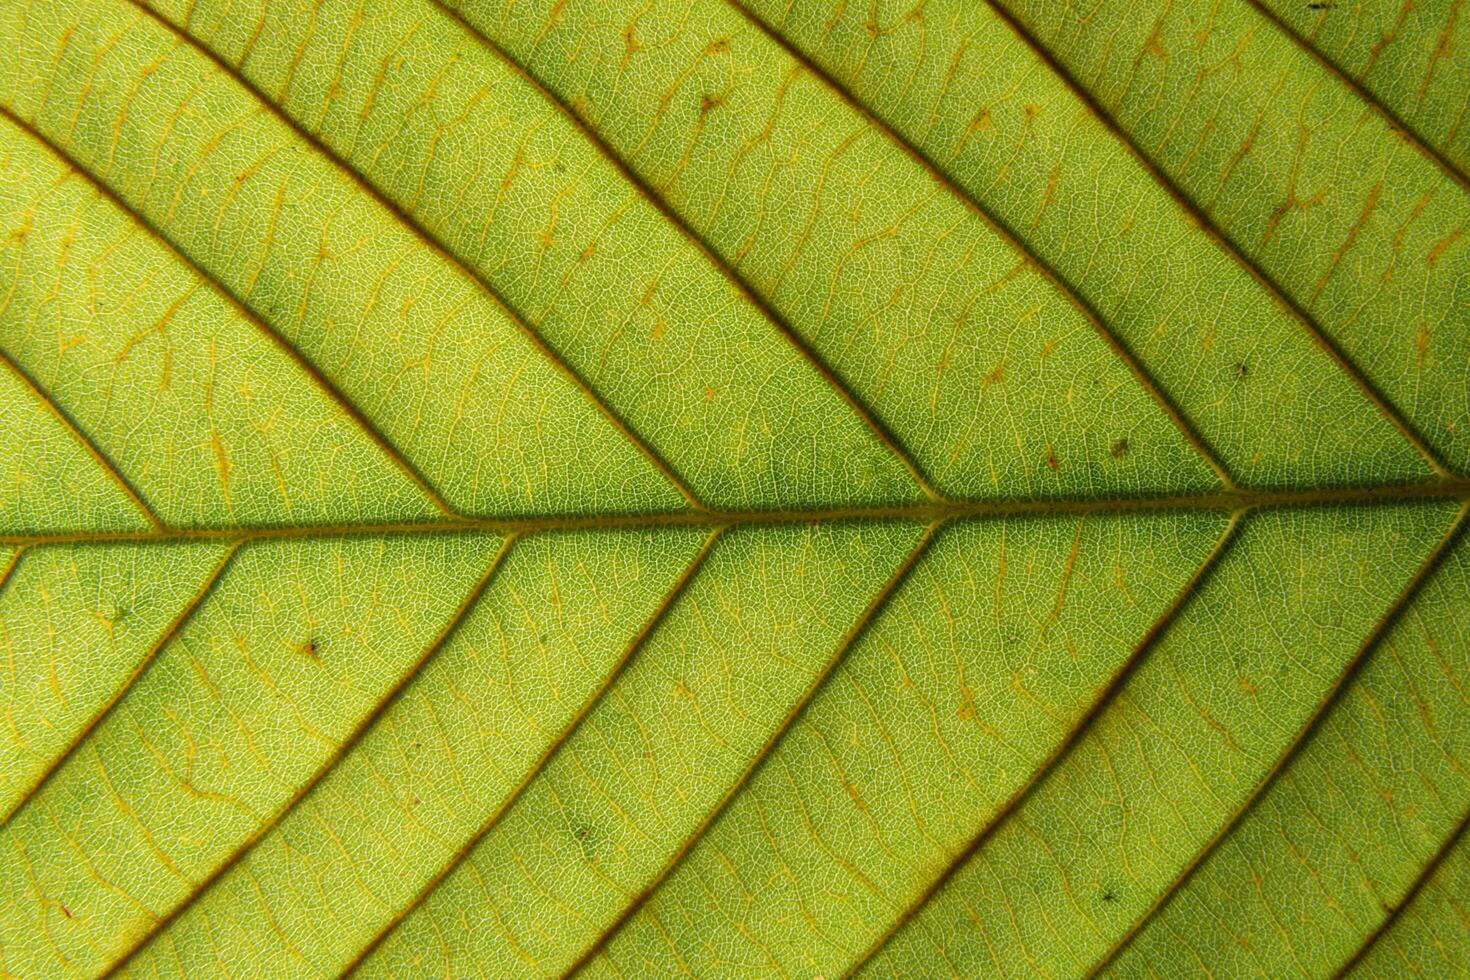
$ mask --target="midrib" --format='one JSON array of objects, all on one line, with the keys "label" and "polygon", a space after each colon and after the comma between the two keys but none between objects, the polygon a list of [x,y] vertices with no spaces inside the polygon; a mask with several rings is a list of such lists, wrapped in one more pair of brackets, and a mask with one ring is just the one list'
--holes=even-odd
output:
[{"label": "midrib", "polygon": [[730,511],[711,510],[637,514],[596,514],[498,517],[455,517],[429,521],[294,525],[263,527],[169,528],[147,531],[70,531],[0,534],[0,545],[95,544],[190,541],[244,541],[269,539],[428,534],[518,533],[670,527],[724,527],[860,521],[906,521],[931,525],[959,520],[1170,511],[1215,511],[1231,513],[1293,507],[1390,505],[1409,502],[1470,501],[1470,479],[1458,478],[1403,485],[1254,491],[1224,489],[1205,493],[1130,497],[927,502],[890,505]]}]

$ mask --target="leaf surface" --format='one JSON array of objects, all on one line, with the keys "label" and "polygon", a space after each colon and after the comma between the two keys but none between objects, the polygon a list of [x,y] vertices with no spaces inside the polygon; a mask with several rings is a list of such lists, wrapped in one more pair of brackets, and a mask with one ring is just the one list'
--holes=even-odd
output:
[{"label": "leaf surface", "polygon": [[1092,4],[747,0],[67,0],[0,3],[0,862],[0,966],[12,976],[1011,975],[1438,975],[1465,967],[1470,743],[1470,210],[1463,5],[1182,0]]}]

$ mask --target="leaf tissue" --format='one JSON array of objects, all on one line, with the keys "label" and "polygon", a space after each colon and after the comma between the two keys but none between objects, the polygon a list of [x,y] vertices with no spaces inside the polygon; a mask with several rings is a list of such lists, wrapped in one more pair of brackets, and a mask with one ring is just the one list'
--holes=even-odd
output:
[{"label": "leaf tissue", "polygon": [[1470,971],[1470,3],[1436,0],[0,0],[0,977],[1013,976],[1450,976]]}]

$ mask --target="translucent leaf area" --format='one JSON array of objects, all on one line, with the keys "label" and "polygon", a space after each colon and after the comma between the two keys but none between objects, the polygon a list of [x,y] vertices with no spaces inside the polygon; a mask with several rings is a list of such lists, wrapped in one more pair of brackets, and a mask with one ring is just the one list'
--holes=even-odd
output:
[{"label": "translucent leaf area", "polygon": [[0,977],[681,977],[1470,976],[1470,2],[1428,0],[0,0]]}]

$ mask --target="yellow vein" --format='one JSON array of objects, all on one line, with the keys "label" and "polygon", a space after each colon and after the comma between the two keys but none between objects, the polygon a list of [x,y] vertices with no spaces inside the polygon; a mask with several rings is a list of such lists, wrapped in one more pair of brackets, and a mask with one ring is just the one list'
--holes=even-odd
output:
[{"label": "yellow vein", "polygon": [[700,234],[613,149],[587,119],[523,65],[512,57],[491,38],[445,0],[427,0],[460,28],[476,39],[571,122],[583,136],[686,240],[695,245],[716,270],[816,369],[829,387],[847,404],[887,450],[903,465],[919,488],[932,500],[943,499],[913,456],[867,406],[807,344],[765,296],[759,294],[743,275]]},{"label": "yellow vein", "polygon": [[1361,83],[1350,75],[1287,24],[1273,11],[1258,0],[1245,0],[1253,9],[1310,56],[1379,115],[1415,149],[1437,166],[1443,173],[1463,190],[1470,194],[1470,178],[1436,149],[1422,136]]},{"label": "yellow vein", "polygon": [[[153,528],[159,532],[168,529],[146,503],[120,470],[35,380],[30,377],[4,350],[0,348],[0,360],[63,426],[71,436],[97,463]],[[9,114],[0,106],[0,113]]]},{"label": "yellow vein", "polygon": [[1192,599],[1234,540],[1244,516],[1237,512],[1230,520],[1212,549],[1122,666],[1118,669],[1084,716],[1067,733],[1030,777],[997,811],[944,869],[844,973],[845,978],[852,977],[881,951],[955,876],[990,840],[1007,821],[1058,768],[1061,762],[1115,699],[1160,638]]},{"label": "yellow vein", "polygon": [[839,641],[835,653],[794,704],[784,719],[715,806],[705,816],[699,825],[683,841],[671,858],[642,891],[600,935],[562,976],[571,977],[587,967],[627,923],[631,921],[703,837],[771,756],[792,725],[803,716],[827,681],[846,660],[852,649],[928,549],[939,529],[939,524],[930,524],[899,567],[877,593],[860,616]]},{"label": "yellow vein", "polygon": [[1366,506],[1421,502],[1470,500],[1470,478],[1362,487],[1335,487],[1260,491],[1220,490],[1205,493],[1112,498],[1063,498],[1028,500],[1000,500],[775,510],[638,513],[549,516],[468,517],[435,521],[322,524],[253,527],[181,528],[162,532],[75,531],[0,533],[0,545],[11,545],[160,543],[174,541],[239,541],[475,533],[528,533],[685,527],[713,528],[865,521],[901,521],[927,524],[953,520],[1038,518],[1073,515],[1173,512],[1240,512],[1288,508]]},{"label": "yellow vein", "polygon": [[1210,466],[1224,487],[1233,488],[1235,484],[1229,471],[1189,420],[1155,381],[1120,338],[1106,325],[1092,305],[1073,284],[1023,244],[1016,232],[980,204],[978,200],[949,176],[924,152],[911,143],[871,110],[833,76],[745,6],[743,0],[726,0],[730,5],[760,32],[838,96],[871,127],[880,133],[919,166],[940,186],[951,194],[1045,278],[1082,315],[1169,418],[1197,453]]},{"label": "yellow vein", "polygon": [[395,702],[428,662],[451,638],[490,585],[517,537],[510,534],[502,540],[481,577],[469,590],[459,606],[440,631],[377,704],[319,768],[271,818],[263,823],[233,851],[229,857],[200,882],[196,883],[187,898],[133,939],[130,946],[108,970],[105,976],[112,976],[125,969],[130,960],[148,941],[175,921],[228,872],[303,799],[357,744]]},{"label": "yellow vein", "polygon": [[570,381],[588,401],[669,483],[693,509],[702,510],[706,507],[666,460],[599,396],[595,390],[503,297],[478,270],[473,269],[437,239],[410,213],[383,193],[377,186],[355,170],[314,134],[298,123],[233,65],[227,62],[201,41],[177,26],[142,0],[125,0],[206,59],[245,90],[298,137],[346,176],[364,193],[397,220],[425,246],[481,290],[550,364]]},{"label": "yellow vein", "polygon": [[1124,147],[1155,181],[1219,248],[1232,258],[1268,292],[1273,300],[1300,322],[1311,338],[1426,462],[1438,477],[1450,476],[1449,469],[1418,432],[1345,354],[1301,305],[1288,295],[1276,281],[1218,228],[1204,210],[1176,184],[1141,148],[1117,120],[1029,30],[998,0],[984,0],[992,11],[1069,89],[1085,107],[1112,131]]},{"label": "yellow vein", "polygon": [[1290,743],[1240,804],[1205,845],[1201,847],[1176,877],[1086,975],[1095,977],[1112,963],[1142,930],[1184,887],[1196,871],[1247,816],[1289,765],[1314,738],[1322,723],[1347,692],[1386,634],[1417,595],[1465,530],[1470,503],[1461,507],[1444,534],[1405,588],[1376,624],[1364,642]]},{"label": "yellow vein", "polygon": [[1413,903],[1463,838],[1470,827],[1470,811],[1467,812],[1404,895],[1354,953],[1334,975],[1335,980],[1340,980],[1359,966],[1377,943],[1392,927],[1399,920],[1399,916]]},{"label": "yellow vein", "polygon": [[459,517],[458,513],[446,503],[436,489],[406,458],[318,368],[279,333],[245,305],[244,301],[184,252],[154,224],[135,209],[99,177],[83,167],[68,153],[31,123],[18,117],[8,106],[0,104],[0,115],[49,152],[93,188],[95,192],[118,208],[183,266],[188,269],[222,299],[241,317],[291,358],[312,380],[386,456],[406,474],[436,509],[447,517]]},{"label": "yellow vein", "polygon": [[481,826],[420,890],[410,902],[392,916],[338,975],[345,976],[354,973],[415,909],[419,908],[446,878],[462,865],[480,842],[493,830],[530,784],[545,768],[577,731],[583,721],[603,699],[691,583],[712,550],[723,529],[717,528],[707,535],[698,551],[637,634],[625,648],[621,657],[598,687],[517,784],[488,817]]},{"label": "yellow vein", "polygon": [[227,549],[211,573],[170,624],[103,705],[90,718],[63,752],[56,758],[37,782],[14,803],[0,819],[0,830],[4,829],[12,818],[27,804],[38,796],[52,778],[74,754],[155,661],[158,655],[178,634],[193,614],[213,591],[242,545],[236,544]]}]

